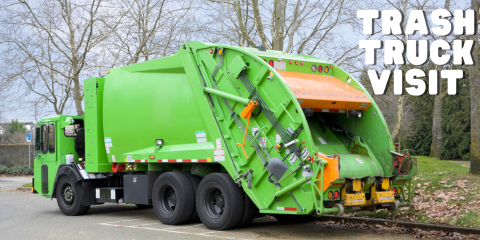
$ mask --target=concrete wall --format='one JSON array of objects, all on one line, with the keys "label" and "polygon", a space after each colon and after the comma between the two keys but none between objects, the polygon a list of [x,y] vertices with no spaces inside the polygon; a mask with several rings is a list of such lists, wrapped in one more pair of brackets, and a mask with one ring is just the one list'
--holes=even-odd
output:
[{"label": "concrete wall", "polygon": [[[0,145],[0,165],[14,166],[17,165],[28,165],[29,163],[29,159],[28,155],[29,151],[29,146],[27,145]],[[30,147],[30,151],[31,155],[30,159],[32,168],[33,166],[33,162],[35,154],[34,147],[33,143]]]}]

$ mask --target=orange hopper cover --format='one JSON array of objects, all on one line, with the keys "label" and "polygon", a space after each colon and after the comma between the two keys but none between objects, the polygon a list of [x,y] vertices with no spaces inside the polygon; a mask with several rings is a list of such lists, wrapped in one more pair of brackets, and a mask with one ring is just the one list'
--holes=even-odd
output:
[{"label": "orange hopper cover", "polygon": [[365,110],[372,104],[366,94],[333,76],[326,76],[318,74],[312,74],[281,71],[277,71],[294,93],[297,99],[301,100],[301,107],[306,108],[311,108],[317,111],[325,111],[325,109],[349,110]]}]

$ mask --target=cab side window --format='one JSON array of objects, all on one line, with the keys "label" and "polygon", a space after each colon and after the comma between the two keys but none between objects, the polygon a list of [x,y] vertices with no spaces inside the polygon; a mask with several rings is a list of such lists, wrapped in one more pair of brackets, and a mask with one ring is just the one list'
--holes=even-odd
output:
[{"label": "cab side window", "polygon": [[48,152],[47,141],[47,125],[45,124],[44,123],[41,127],[41,149],[43,154],[46,154]]},{"label": "cab side window", "polygon": [[37,127],[35,129],[35,150],[40,150],[41,148],[41,140],[40,129],[41,128]]},{"label": "cab side window", "polygon": [[53,124],[49,124],[48,129],[48,149],[49,153],[54,153],[55,151],[55,125]]}]

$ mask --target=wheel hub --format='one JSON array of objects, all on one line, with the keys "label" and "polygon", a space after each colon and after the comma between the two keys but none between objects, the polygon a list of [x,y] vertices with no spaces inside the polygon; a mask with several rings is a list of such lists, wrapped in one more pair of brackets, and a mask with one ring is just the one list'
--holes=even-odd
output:
[{"label": "wheel hub", "polygon": [[176,200],[177,202],[176,195],[175,193],[170,193],[169,196],[168,200],[174,205],[176,205]]},{"label": "wheel hub", "polygon": [[216,197],[214,201],[214,204],[218,207],[223,209],[224,205],[224,202],[223,195],[220,195]]},{"label": "wheel hub", "polygon": [[64,190],[64,198],[67,202],[71,202],[73,199],[73,189],[69,186],[67,186]]},{"label": "wheel hub", "polygon": [[213,218],[218,218],[223,214],[225,207],[225,199],[220,189],[214,188],[208,191],[206,205],[206,209],[208,214]]},{"label": "wheel hub", "polygon": [[173,211],[175,211],[177,203],[177,197],[174,189],[170,186],[167,187],[167,188],[163,190],[160,194],[164,196],[161,197],[160,206],[162,210],[162,211],[168,214],[173,213]]}]

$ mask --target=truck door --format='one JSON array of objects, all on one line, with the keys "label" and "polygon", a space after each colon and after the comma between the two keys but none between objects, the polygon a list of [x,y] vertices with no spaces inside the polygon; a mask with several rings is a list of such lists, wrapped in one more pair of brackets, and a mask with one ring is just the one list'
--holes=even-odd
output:
[{"label": "truck door", "polygon": [[56,134],[55,127],[56,127],[54,122],[42,123],[39,129],[39,133],[36,137],[36,144],[39,143],[36,147],[37,155],[35,158],[35,182],[36,190],[44,196],[48,196],[52,192],[52,188],[57,166],[56,147]]}]

